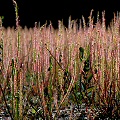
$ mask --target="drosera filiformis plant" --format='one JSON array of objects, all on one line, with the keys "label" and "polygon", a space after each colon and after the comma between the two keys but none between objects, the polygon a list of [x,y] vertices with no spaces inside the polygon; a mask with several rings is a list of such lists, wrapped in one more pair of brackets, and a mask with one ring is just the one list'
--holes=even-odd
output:
[{"label": "drosera filiformis plant", "polygon": [[[1,90],[0,105],[1,107],[0,112],[6,112],[8,116],[12,119],[47,119],[47,120],[63,118],[68,117],[71,119],[90,119],[118,119],[120,115],[120,93],[120,54],[120,47],[119,40],[120,42],[119,27],[119,16],[114,16],[113,22],[109,28],[105,29],[105,12],[102,12],[102,22],[98,19],[95,27],[93,24],[92,12],[90,13],[89,22],[89,27],[85,22],[84,16],[82,19],[84,24],[82,29],[82,24],[78,25],[74,20],[69,19],[69,25],[67,29],[63,24],[63,21],[59,21],[58,27],[59,26],[58,30],[54,30],[51,23],[48,27],[45,23],[42,27],[38,27],[36,22],[34,28],[26,29],[28,28],[22,29],[19,24],[18,7],[16,1],[13,1],[15,6],[16,18],[16,29],[10,28],[0,30],[0,37],[3,42],[2,43],[0,50],[3,49],[2,54],[3,57],[2,60],[3,67],[1,77],[2,77],[1,86]],[[79,114],[75,114],[76,109]],[[7,110],[3,110],[4,107]]]}]

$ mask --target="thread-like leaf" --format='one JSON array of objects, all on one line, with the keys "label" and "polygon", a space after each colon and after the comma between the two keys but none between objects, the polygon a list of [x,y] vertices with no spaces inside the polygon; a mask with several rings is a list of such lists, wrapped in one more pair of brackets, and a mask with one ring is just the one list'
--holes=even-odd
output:
[{"label": "thread-like leaf", "polygon": [[92,81],[93,74],[91,72],[90,74],[87,78],[86,80],[88,84],[89,82],[90,84],[91,79]]}]

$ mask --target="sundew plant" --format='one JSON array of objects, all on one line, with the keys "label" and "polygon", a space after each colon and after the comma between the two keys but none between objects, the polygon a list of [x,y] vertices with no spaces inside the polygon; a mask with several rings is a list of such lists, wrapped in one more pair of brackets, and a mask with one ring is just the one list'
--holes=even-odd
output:
[{"label": "sundew plant", "polygon": [[2,25],[2,20],[1,18],[0,39],[0,114],[1,118],[9,117],[13,120],[26,120],[30,119],[51,120],[57,120],[61,118],[65,119],[66,117],[70,119],[82,119],[96,120],[99,119],[120,119],[120,36],[119,31],[120,19],[119,15],[114,15],[113,21],[111,22],[110,26],[106,28],[105,23],[105,12],[102,12],[102,21],[98,17],[97,24],[93,25],[92,11],[89,18],[89,23],[88,27],[83,16],[82,22],[78,25],[76,20],[71,20],[71,17],[69,18],[68,23],[68,29],[64,26],[62,21],[58,21],[58,28],[56,31],[52,26],[52,22],[48,27],[45,23],[43,26],[39,26],[35,22],[35,28],[29,28],[29,30],[26,26],[23,30],[19,24],[19,18],[17,9],[17,4],[14,0],[14,2],[16,13],[16,29],[8,27],[6,30]]}]

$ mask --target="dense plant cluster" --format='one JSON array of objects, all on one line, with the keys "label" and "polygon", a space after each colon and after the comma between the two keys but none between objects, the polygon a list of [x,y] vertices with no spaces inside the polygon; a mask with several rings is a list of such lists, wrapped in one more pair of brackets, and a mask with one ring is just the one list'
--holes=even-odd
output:
[{"label": "dense plant cluster", "polygon": [[[91,120],[104,119],[120,119],[120,36],[119,32],[120,18],[119,16],[114,16],[114,19],[110,26],[106,30],[104,18],[105,13],[103,11],[102,16],[102,23],[99,19],[94,27],[93,23],[92,14],[90,16],[89,26],[87,27],[83,17],[83,21],[79,27],[75,20],[74,21],[69,18],[69,25],[67,29],[60,20],[59,23],[59,29],[55,31],[51,24],[48,26],[44,25],[40,27],[36,23],[34,28],[27,29],[26,26],[23,30],[17,23],[17,29],[10,28],[4,29],[1,25],[0,34],[0,101],[0,115],[4,117],[8,115],[12,119],[16,120],[37,119],[49,120],[63,118],[67,117],[70,119],[87,119]],[[85,26],[82,28],[82,24]]]}]

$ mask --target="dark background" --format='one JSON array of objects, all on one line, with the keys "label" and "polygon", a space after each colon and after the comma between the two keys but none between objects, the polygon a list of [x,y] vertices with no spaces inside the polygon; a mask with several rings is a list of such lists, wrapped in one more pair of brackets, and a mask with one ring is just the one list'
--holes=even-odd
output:
[{"label": "dark background", "polygon": [[[105,9],[106,17],[106,24],[107,26],[113,17],[113,13],[117,13],[117,11],[120,12],[120,0],[16,0],[17,3],[19,8],[19,12],[20,24],[24,29],[24,26],[30,27],[34,27],[34,23],[36,22],[40,22],[41,27],[47,20],[47,22],[49,26],[49,21],[51,21],[53,26],[55,29],[58,28],[58,20],[63,20],[64,25],[67,27],[68,23],[68,19],[70,15],[72,19],[78,19],[78,20],[82,18],[82,14],[85,18],[86,20],[86,22],[88,22],[88,18],[92,9],[94,9],[93,15],[95,20],[93,21],[96,22],[97,14],[98,10],[100,13],[100,17],[101,19],[101,14]],[[14,6],[12,0],[0,0],[0,16],[4,16],[3,26],[7,28],[7,27],[11,27],[15,26],[15,11]]]}]

